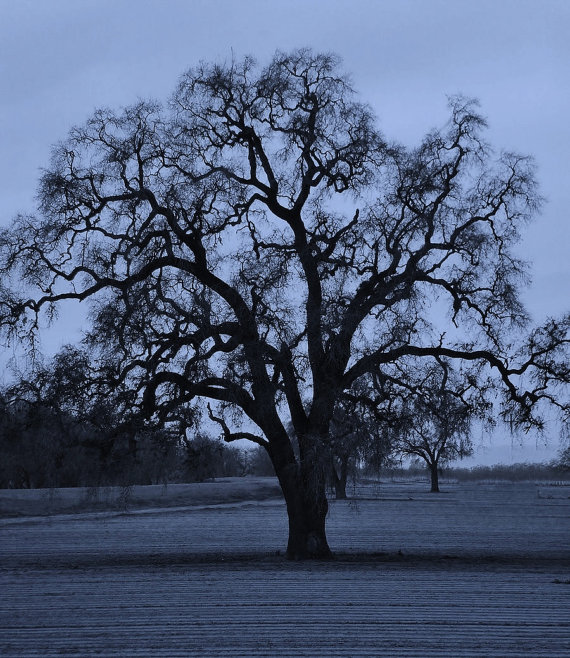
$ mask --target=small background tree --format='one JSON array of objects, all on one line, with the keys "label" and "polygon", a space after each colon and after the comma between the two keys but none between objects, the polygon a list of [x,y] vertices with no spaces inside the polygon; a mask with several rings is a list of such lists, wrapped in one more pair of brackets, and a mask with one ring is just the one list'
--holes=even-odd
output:
[{"label": "small background tree", "polygon": [[487,409],[488,405],[480,400],[477,408],[473,398],[467,398],[475,378],[460,382],[457,373],[452,372],[447,362],[440,361],[428,369],[418,386],[402,403],[400,422],[393,437],[392,450],[399,455],[416,458],[424,462],[429,469],[431,482],[431,492],[439,493],[439,468],[453,460],[470,456],[473,452],[471,436],[471,427],[474,415]]}]

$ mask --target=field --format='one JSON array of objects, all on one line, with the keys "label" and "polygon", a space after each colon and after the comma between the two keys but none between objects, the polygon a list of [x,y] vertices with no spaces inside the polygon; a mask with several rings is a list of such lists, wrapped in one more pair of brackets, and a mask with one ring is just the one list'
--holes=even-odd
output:
[{"label": "field", "polygon": [[328,525],[329,541],[338,558],[331,562],[291,563],[283,558],[287,526],[285,509],[273,479],[246,478],[203,484],[108,490],[0,491],[0,655],[7,656],[451,656],[570,656],[570,487],[531,483],[491,483],[444,484],[441,495],[428,494],[425,482],[392,482],[365,486],[350,492],[355,500],[332,502]]}]

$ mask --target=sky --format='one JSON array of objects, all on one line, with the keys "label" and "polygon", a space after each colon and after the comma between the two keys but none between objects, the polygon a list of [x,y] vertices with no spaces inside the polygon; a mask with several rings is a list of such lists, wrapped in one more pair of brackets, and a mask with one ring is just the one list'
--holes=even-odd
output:
[{"label": "sky", "polygon": [[[168,99],[181,73],[201,60],[221,62],[251,54],[263,65],[276,51],[308,46],[317,51],[333,51],[340,55],[358,93],[375,109],[381,130],[390,138],[413,146],[429,129],[443,125],[447,117],[447,96],[458,93],[478,98],[490,126],[487,137],[495,147],[534,155],[545,203],[541,216],[528,228],[519,255],[532,262],[533,284],[524,291],[524,300],[536,322],[570,309],[570,220],[570,169],[567,162],[570,139],[570,4],[569,0],[187,0],[0,0],[0,226],[8,225],[17,212],[33,212],[35,190],[41,167],[48,165],[51,146],[66,135],[71,126],[83,123],[97,107],[122,107],[142,98]],[[79,316],[66,308],[56,329],[44,337],[45,350],[54,350],[78,336]],[[481,461],[522,461],[517,441],[513,449],[510,440],[489,446],[479,456]],[[555,453],[556,441],[526,451],[543,458]],[[497,450],[505,450],[505,456],[495,457]]]}]

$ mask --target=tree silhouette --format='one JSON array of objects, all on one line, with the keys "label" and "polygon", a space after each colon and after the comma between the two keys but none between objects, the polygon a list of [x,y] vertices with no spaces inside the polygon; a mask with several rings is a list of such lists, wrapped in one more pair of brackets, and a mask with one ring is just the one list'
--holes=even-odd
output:
[{"label": "tree silhouette", "polygon": [[[54,148],[52,163],[40,180],[38,216],[20,216],[1,238],[0,316],[5,329],[27,337],[38,325],[40,315],[64,300],[92,300],[92,329],[88,340],[102,363],[112,356],[114,380],[129,388],[149,413],[164,413],[200,399],[208,400],[227,441],[246,438],[268,450],[285,497],[289,521],[288,555],[293,558],[330,556],[325,530],[329,428],[337,402],[354,383],[372,373],[405,380],[409,359],[445,358],[485,364],[504,394],[505,411],[522,423],[540,423],[537,402],[547,400],[566,408],[553,384],[569,382],[568,365],[563,355],[569,319],[552,321],[515,345],[511,330],[522,327],[527,319],[516,292],[524,268],[511,251],[521,228],[539,205],[531,159],[508,152],[495,158],[481,136],[486,125],[474,102],[457,97],[450,101],[450,120],[443,130],[433,130],[414,150],[390,143],[377,131],[370,108],[356,97],[336,57],[303,50],[278,54],[261,70],[250,58],[224,66],[203,64],[183,75],[168,105],[143,101],[119,111],[101,110]],[[452,330],[441,336],[428,309],[437,298]],[[300,447],[296,456],[285,424],[291,421]],[[15,292],[18,279],[29,288]],[[453,328],[467,328],[467,339]]]},{"label": "tree silhouette", "polygon": [[102,374],[91,367],[89,354],[72,346],[65,346],[50,360],[35,362],[28,372],[14,372],[14,380],[0,391],[0,404],[3,420],[0,424],[0,460],[3,464],[0,480],[4,485],[32,487],[61,486],[96,486],[110,484],[156,483],[175,459],[178,435],[144,419],[132,400],[132,392],[120,386],[109,387]]},{"label": "tree silhouette", "polygon": [[360,467],[364,465],[377,471],[388,462],[392,447],[390,443],[390,428],[394,423],[401,424],[399,415],[395,417],[391,398],[386,396],[386,391],[381,395],[371,387],[370,382],[361,381],[344,395],[337,403],[330,424],[328,446],[330,453],[330,479],[337,499],[347,499],[346,489],[349,475],[355,477]]},{"label": "tree silhouette", "polygon": [[493,406],[485,400],[479,383],[472,373],[462,377],[451,369],[447,361],[441,360],[420,372],[420,380],[402,403],[399,415],[399,423],[392,440],[392,450],[401,455],[418,458],[424,461],[430,472],[432,493],[439,493],[439,468],[449,461],[470,456],[473,452],[471,437],[471,423],[477,416],[482,422]]}]

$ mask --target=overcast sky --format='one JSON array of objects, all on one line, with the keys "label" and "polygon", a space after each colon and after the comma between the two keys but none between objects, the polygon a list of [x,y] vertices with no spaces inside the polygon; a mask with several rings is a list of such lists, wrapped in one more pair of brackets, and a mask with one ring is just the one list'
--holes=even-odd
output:
[{"label": "overcast sky", "polygon": [[358,92],[375,110],[386,137],[414,145],[428,129],[442,125],[446,118],[446,95],[460,93],[478,98],[490,125],[489,138],[494,146],[534,155],[547,205],[527,233],[519,253],[533,262],[533,285],[525,293],[525,301],[537,321],[570,308],[570,221],[570,178],[568,160],[570,139],[570,0],[44,0],[0,0],[0,225],[8,224],[16,212],[33,210],[35,189],[40,168],[48,163],[51,144],[64,137],[71,126],[85,121],[96,107],[126,105],[141,97],[168,98],[181,72],[201,60],[225,61],[251,54],[264,64],[275,51],[309,46],[318,51],[334,51],[340,54]]}]

